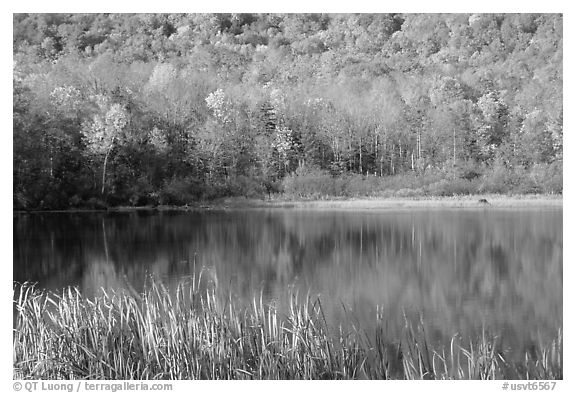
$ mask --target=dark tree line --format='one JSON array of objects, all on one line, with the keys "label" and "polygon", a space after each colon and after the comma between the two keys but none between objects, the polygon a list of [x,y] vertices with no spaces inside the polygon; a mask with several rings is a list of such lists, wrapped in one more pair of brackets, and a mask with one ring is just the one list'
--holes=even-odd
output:
[{"label": "dark tree line", "polygon": [[[126,204],[184,204],[194,200],[233,195],[259,196],[275,190],[304,195],[307,179],[316,184],[331,182],[329,189],[316,189],[321,194],[367,194],[392,189],[414,189],[416,193],[517,192],[562,192],[562,16],[553,14],[363,14],[359,15],[315,14],[150,14],[14,14],[13,162],[15,208],[56,208]],[[338,192],[335,185],[341,179],[345,184]]]}]

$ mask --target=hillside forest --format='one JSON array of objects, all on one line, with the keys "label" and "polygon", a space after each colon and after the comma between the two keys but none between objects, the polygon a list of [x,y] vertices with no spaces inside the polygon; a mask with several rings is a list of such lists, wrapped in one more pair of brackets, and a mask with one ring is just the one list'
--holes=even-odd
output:
[{"label": "hillside forest", "polygon": [[103,208],[109,206],[182,205],[229,196],[307,198],[373,196],[386,197],[418,197],[432,195],[562,193],[563,125],[563,17],[555,14],[13,14],[13,209]]}]

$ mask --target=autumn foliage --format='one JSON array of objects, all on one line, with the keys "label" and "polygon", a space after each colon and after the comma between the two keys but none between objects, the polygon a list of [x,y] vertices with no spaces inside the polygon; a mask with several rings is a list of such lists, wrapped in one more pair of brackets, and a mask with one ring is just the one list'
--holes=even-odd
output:
[{"label": "autumn foliage", "polygon": [[563,59],[562,15],[552,14],[362,14],[358,15],[318,14],[15,14],[13,18],[14,66],[13,79],[14,207],[18,209],[45,209],[115,205],[184,204],[188,201],[234,195],[255,197],[285,190],[291,196],[384,195],[447,195],[484,192],[511,193],[562,193],[563,117],[562,107]]}]

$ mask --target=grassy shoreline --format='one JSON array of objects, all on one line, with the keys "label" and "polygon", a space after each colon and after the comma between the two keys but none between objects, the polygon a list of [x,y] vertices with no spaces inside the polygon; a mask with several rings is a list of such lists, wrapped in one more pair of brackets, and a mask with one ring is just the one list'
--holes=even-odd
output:
[{"label": "grassy shoreline", "polygon": [[[164,205],[156,206],[120,206],[97,210],[83,209],[14,211],[14,213],[74,212],[131,211],[190,211],[242,209],[279,208],[315,209],[354,210],[384,210],[410,208],[547,208],[563,208],[563,195],[545,195],[539,194],[527,195],[479,194],[475,195],[444,197],[435,196],[406,198],[398,197],[383,198],[379,197],[309,199],[300,199],[284,197],[274,197],[270,199],[260,199],[240,197],[225,198],[209,201],[201,201],[183,206]],[[484,199],[489,203],[480,203]]]},{"label": "grassy shoreline", "polygon": [[384,327],[386,323],[382,315],[374,315],[378,327],[370,334],[359,328],[328,325],[320,300],[291,294],[287,311],[282,312],[273,304],[263,304],[262,299],[255,297],[250,308],[239,307],[233,296],[221,296],[213,289],[201,289],[201,275],[172,291],[155,282],[142,294],[105,292],[92,300],[84,297],[76,290],[68,289],[59,294],[42,292],[28,285],[14,286],[15,320],[13,339],[13,374],[16,379],[332,379],[562,379],[562,330],[558,329],[558,336],[520,359],[509,359],[507,348],[502,347],[497,337],[485,332],[471,341],[458,340],[456,334],[448,346],[435,346],[427,336],[424,322],[415,325],[406,319],[403,337],[387,337]]},{"label": "grassy shoreline", "polygon": [[[562,207],[563,200],[562,196],[550,195],[510,196],[486,194],[451,197],[427,197],[405,198],[398,197],[388,198],[363,198],[292,200],[282,200],[264,201],[262,207],[287,207],[321,209],[386,209],[409,208],[479,208],[512,207]],[[479,202],[486,199],[487,203]]]}]

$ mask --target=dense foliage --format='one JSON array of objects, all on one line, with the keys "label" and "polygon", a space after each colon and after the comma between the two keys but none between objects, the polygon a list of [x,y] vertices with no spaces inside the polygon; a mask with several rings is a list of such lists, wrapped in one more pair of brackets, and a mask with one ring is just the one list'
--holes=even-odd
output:
[{"label": "dense foliage", "polygon": [[[415,190],[416,195],[485,192],[562,192],[562,16],[550,14],[453,14],[445,15],[423,14],[330,15],[312,14],[146,14],[14,14],[13,163],[15,208],[99,207],[107,205],[184,204],[197,200],[232,195],[258,196],[284,189],[292,195],[366,195],[385,191],[390,179],[400,178],[398,190]],[[347,187],[355,192],[338,190],[338,184],[359,185]]]}]

